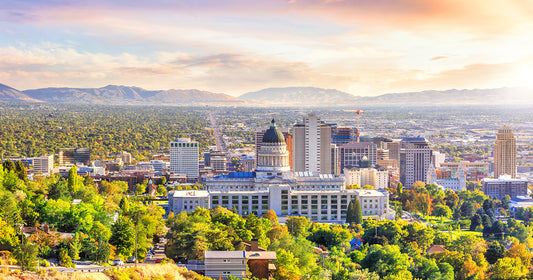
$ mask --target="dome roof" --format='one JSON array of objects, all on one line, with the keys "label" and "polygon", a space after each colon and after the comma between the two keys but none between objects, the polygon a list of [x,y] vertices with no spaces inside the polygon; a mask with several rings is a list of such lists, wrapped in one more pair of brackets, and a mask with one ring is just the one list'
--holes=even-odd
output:
[{"label": "dome roof", "polygon": [[285,140],[283,135],[277,128],[275,124],[275,120],[273,119],[272,119],[270,128],[265,132],[262,139],[262,143],[285,143]]}]

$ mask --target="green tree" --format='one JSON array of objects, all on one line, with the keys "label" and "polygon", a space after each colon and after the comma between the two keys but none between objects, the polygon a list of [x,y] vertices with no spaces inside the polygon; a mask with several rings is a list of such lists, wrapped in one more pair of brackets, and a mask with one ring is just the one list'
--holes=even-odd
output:
[{"label": "green tree", "polygon": [[77,168],[76,166],[72,166],[68,173],[68,181],[67,185],[70,192],[73,193],[77,191],[78,189],[78,181]]},{"label": "green tree", "polygon": [[401,196],[403,193],[403,185],[400,181],[397,186],[397,192],[398,196]]},{"label": "green tree", "polygon": [[135,241],[135,231],[133,227],[133,223],[127,218],[123,217],[119,217],[119,218],[112,226],[111,230],[112,234],[109,242],[116,247],[116,253],[126,257],[132,255],[134,249]]},{"label": "green tree", "polygon": [[289,216],[286,223],[289,233],[294,236],[297,237],[300,235],[307,236],[309,227],[311,226],[311,221],[307,218],[303,216]]},{"label": "green tree", "polygon": [[350,224],[354,222],[355,210],[353,201],[350,201],[348,207],[346,215],[346,223],[350,225]]},{"label": "green tree", "polygon": [[27,172],[25,167],[23,163],[20,160],[15,163],[15,171],[17,175],[20,180],[25,181],[27,180]]},{"label": "green tree", "polygon": [[505,248],[502,244],[497,241],[492,241],[488,246],[487,250],[485,253],[485,257],[488,263],[490,264],[494,264],[498,260],[504,257],[504,254]]},{"label": "green tree", "polygon": [[471,217],[471,221],[470,228],[471,231],[475,231],[478,227],[482,225],[482,218],[479,214],[475,214],[475,215]]},{"label": "green tree", "polygon": [[432,212],[433,215],[438,217],[442,217],[449,218],[452,216],[452,212],[450,208],[446,205],[439,204],[434,206],[434,210]]},{"label": "green tree", "polygon": [[494,265],[489,271],[489,275],[490,275],[489,279],[500,280],[517,280],[522,279],[527,275],[529,271],[527,267],[521,262],[519,258],[513,258],[505,257],[497,260]]},{"label": "green tree", "polygon": [[416,223],[411,223],[406,226],[406,229],[408,234],[405,239],[405,243],[412,242],[416,242],[418,246],[421,250],[425,251],[433,244],[434,236],[434,230],[423,225],[419,223],[415,222]]},{"label": "green tree", "polygon": [[362,224],[363,220],[361,206],[360,202],[356,196],[354,206],[354,215],[353,217],[354,223],[358,224]]},{"label": "green tree", "polygon": [[25,270],[32,270],[32,271],[36,270],[37,262],[38,247],[31,243],[26,240],[26,237],[22,237],[25,239],[23,249],[21,244],[15,248],[13,252],[18,264]]},{"label": "green tree", "polygon": [[362,261],[360,265],[364,268],[368,268],[370,271],[378,273],[380,277],[386,277],[384,276],[399,274],[409,269],[409,262],[407,254],[402,254],[399,247],[395,245],[388,245],[384,246],[378,245],[373,245],[368,249],[368,253]]}]

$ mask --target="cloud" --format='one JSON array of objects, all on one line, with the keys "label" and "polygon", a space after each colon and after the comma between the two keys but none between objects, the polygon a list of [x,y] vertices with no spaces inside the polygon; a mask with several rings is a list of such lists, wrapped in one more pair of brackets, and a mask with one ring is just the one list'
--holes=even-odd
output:
[{"label": "cloud", "polygon": [[434,56],[436,57],[432,57],[431,60],[432,61],[434,61],[448,58],[448,56]]},{"label": "cloud", "polygon": [[529,57],[528,59],[504,63],[487,64],[482,63],[469,65],[459,68],[446,70],[432,75],[426,78],[415,78],[399,79],[390,82],[387,86],[389,88],[394,88],[398,91],[415,91],[431,89],[441,90],[454,88],[459,89],[488,88],[495,88],[513,86],[518,86],[533,87],[533,81],[528,81],[523,77],[520,76],[520,71],[533,63],[533,57]]}]

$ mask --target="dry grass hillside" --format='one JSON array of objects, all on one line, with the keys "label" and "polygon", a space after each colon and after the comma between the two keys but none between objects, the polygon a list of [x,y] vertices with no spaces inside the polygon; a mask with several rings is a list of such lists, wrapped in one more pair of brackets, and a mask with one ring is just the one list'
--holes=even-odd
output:
[{"label": "dry grass hillside", "polygon": [[0,280],[4,279],[9,280],[14,279],[35,280],[39,279],[62,280],[124,280],[128,279],[143,280],[153,279],[158,280],[183,280],[187,279],[198,280],[211,280],[211,279],[179,267],[173,264],[164,264],[160,265],[144,266],[136,268],[129,268],[117,270],[110,270],[103,273],[59,273],[54,271],[44,272],[39,274],[31,273],[21,274],[16,272],[8,273],[4,269],[0,275]]}]

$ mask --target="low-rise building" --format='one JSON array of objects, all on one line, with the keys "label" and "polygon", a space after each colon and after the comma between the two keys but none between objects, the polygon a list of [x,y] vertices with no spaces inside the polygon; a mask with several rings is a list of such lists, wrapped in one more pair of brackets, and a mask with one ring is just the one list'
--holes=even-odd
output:
[{"label": "low-rise building", "polygon": [[229,275],[239,278],[245,278],[246,276],[247,263],[246,260],[246,251],[204,251],[205,276],[215,279],[220,279],[218,278],[226,279]]},{"label": "low-rise building", "polygon": [[190,212],[194,211],[197,207],[210,209],[209,193],[207,191],[199,190],[175,190],[177,191],[170,192],[168,196],[169,198],[169,207],[171,212],[178,213],[183,211]]},{"label": "low-rise building", "polygon": [[388,187],[388,183],[389,175],[388,170],[384,169],[368,168],[354,168],[350,169],[344,169],[344,175],[346,179],[346,185],[353,185],[357,184],[361,187],[368,185],[375,187],[377,189],[384,189]]},{"label": "low-rise building", "polygon": [[516,198],[518,196],[527,196],[528,192],[528,181],[523,179],[512,179],[510,175],[503,175],[496,179],[483,179],[482,182],[483,190],[484,194],[490,197],[494,197],[498,199],[501,199],[508,195],[512,198]]}]

